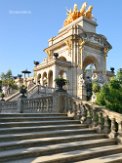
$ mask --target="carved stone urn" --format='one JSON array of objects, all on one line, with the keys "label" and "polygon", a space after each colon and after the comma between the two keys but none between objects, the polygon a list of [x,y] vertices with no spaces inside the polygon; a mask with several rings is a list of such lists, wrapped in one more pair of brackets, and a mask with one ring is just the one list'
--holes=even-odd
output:
[{"label": "carved stone urn", "polygon": [[55,91],[67,91],[63,89],[63,86],[67,84],[68,81],[66,79],[60,78],[56,78],[55,80],[56,84],[58,87],[59,88]]}]

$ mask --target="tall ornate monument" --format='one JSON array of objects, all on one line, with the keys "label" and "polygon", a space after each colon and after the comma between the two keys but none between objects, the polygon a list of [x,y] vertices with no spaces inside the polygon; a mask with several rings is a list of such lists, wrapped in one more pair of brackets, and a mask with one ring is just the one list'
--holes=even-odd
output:
[{"label": "tall ornate monument", "polygon": [[39,81],[41,85],[46,85],[51,87],[55,87],[55,83],[54,81],[59,75],[69,80],[69,83],[66,89],[67,89],[68,93],[74,96],[76,96],[82,98],[84,97],[84,81],[83,76],[85,75],[85,71],[86,67],[90,64],[93,64],[95,67],[95,74],[104,78],[105,78],[106,74],[106,59],[108,51],[112,48],[107,39],[104,35],[100,34],[97,34],[96,31],[97,24],[92,14],[93,6],[87,6],[87,2],[84,2],[79,11],[78,8],[77,4],[74,4],[74,8],[67,11],[67,17],[64,22],[64,26],[58,31],[58,35],[48,40],[48,47],[44,50],[47,54],[47,58],[45,58],[43,62],[35,67],[34,70],[35,81],[37,82]]}]

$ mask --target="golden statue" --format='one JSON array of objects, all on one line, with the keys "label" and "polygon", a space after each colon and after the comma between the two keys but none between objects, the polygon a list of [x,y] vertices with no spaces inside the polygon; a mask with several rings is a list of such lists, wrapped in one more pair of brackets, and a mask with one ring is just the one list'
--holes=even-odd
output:
[{"label": "golden statue", "polygon": [[93,6],[89,6],[88,10],[86,12],[87,2],[85,2],[81,5],[83,6],[81,7],[80,11],[78,11],[78,7],[77,4],[74,4],[73,12],[70,8],[70,10],[67,10],[67,17],[65,21],[64,22],[64,26],[68,25],[69,24],[78,18],[82,16],[89,18],[87,19],[92,19],[93,16],[92,13]]},{"label": "golden statue", "polygon": [[93,16],[92,13],[93,6],[89,6],[89,7],[85,13],[85,17],[89,18],[87,19],[92,19]]},{"label": "golden statue", "polygon": [[87,2],[84,2],[82,5],[81,9],[80,10],[80,16],[84,16],[86,10],[87,4]]}]

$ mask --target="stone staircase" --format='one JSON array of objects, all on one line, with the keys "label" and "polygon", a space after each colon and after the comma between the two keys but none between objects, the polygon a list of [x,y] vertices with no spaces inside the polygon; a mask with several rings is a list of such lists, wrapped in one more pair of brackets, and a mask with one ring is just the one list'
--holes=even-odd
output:
[{"label": "stone staircase", "polygon": [[108,139],[106,134],[98,134],[95,129],[88,128],[88,126],[84,124],[81,124],[79,120],[73,120],[73,118],[69,117],[65,114],[53,113],[23,113],[17,114],[0,114],[0,163],[60,163],[71,163],[75,162],[80,163],[80,162],[87,163],[91,163],[114,162],[122,162],[122,145],[117,145],[116,140],[114,139]]}]

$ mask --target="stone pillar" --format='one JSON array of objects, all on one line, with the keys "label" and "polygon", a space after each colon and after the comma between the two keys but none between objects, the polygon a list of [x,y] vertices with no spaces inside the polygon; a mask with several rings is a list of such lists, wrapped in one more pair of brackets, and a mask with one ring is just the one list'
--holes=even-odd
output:
[{"label": "stone pillar", "polygon": [[17,106],[17,112],[19,113],[23,113],[24,111],[23,104],[23,100],[27,99],[27,97],[22,97],[22,96],[18,99]]},{"label": "stone pillar", "polygon": [[66,112],[65,106],[67,105],[65,105],[66,103],[65,97],[67,96],[67,94],[64,90],[64,92],[59,92],[57,91],[53,93],[53,107],[55,112],[62,113]]}]

